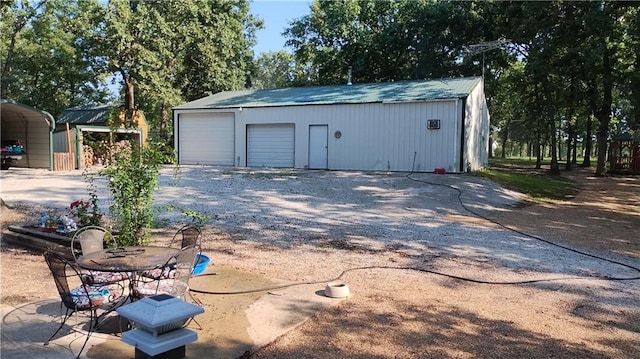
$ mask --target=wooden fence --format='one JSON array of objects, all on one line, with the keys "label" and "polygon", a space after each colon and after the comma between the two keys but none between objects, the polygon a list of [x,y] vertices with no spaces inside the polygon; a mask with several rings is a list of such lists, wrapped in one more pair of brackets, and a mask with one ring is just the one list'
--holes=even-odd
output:
[{"label": "wooden fence", "polygon": [[54,171],[70,171],[75,170],[76,166],[75,161],[75,153],[71,152],[55,152],[54,155]]}]

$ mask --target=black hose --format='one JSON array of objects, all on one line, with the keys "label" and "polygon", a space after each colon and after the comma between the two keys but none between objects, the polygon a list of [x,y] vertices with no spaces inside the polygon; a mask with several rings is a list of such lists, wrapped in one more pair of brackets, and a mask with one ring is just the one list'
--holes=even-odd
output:
[{"label": "black hose", "polygon": [[[599,260],[605,261],[617,265],[622,266],[635,271],[640,272],[640,268],[631,265],[607,258],[571,248],[542,238],[510,227],[474,211],[465,205],[461,198],[463,193],[460,189],[450,185],[437,183],[418,179],[412,178],[413,171],[405,177],[413,181],[431,185],[446,187],[455,190],[457,193],[457,199],[463,209],[475,216],[497,225],[507,230],[529,238],[534,239],[559,248],[585,256]],[[590,276],[584,278],[596,278],[608,280],[635,280],[640,279],[640,276],[636,277],[620,277],[598,276]]]},{"label": "black hose", "polygon": [[[265,292],[302,285],[309,285],[322,284],[333,281],[342,279],[345,274],[352,271],[370,269],[382,269],[409,270],[422,272],[442,276],[449,278],[478,284],[501,285],[518,285],[567,280],[583,280],[592,279],[610,281],[621,281],[640,280],[640,276],[632,277],[588,276],[563,277],[543,279],[536,279],[520,281],[487,281],[463,277],[421,268],[406,266],[367,266],[365,267],[357,267],[346,269],[336,278],[327,280],[304,282],[299,282],[282,285],[239,291],[224,291],[226,292],[201,290],[194,288],[190,288],[190,292],[215,295],[230,295],[247,294],[261,292]],[[529,238],[534,239],[559,248],[595,259],[604,261],[631,269],[640,273],[640,268],[617,261],[571,248],[542,238],[510,227],[476,212],[466,206],[462,200],[462,191],[454,186],[417,179],[411,177],[413,173],[413,166],[411,172],[406,177],[410,180],[430,185],[446,187],[457,191],[457,199],[463,209],[477,217],[483,219],[499,226],[507,230]],[[201,276],[216,275],[215,273],[201,275]],[[415,165],[415,154],[414,152],[414,167]]]}]

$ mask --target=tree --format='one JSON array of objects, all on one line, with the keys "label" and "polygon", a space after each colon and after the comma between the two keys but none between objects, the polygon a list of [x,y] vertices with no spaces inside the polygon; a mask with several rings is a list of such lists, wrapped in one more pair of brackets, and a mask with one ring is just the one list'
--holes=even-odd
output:
[{"label": "tree", "polygon": [[10,3],[3,3],[2,46],[8,50],[2,52],[2,95],[47,111],[55,115],[59,114],[64,108],[80,105],[92,104],[103,102],[108,96],[104,75],[95,67],[85,40],[87,34],[91,33],[97,21],[94,11],[100,7],[96,1],[45,1],[39,2],[15,1]]},{"label": "tree", "polygon": [[346,83],[347,67],[352,66],[353,82],[374,82],[446,77],[472,74],[478,68],[458,61],[464,46],[482,40],[482,23],[485,19],[481,16],[480,5],[474,3],[456,2],[347,0],[339,2],[333,1],[315,1],[311,7],[311,14],[293,21],[285,32],[287,39],[286,45],[294,49],[297,61],[313,64],[318,74],[318,84]]},{"label": "tree", "polygon": [[[190,101],[215,92],[243,88],[248,79],[252,54],[250,49],[255,40],[255,30],[263,24],[248,13],[248,0],[226,1],[179,1],[175,0],[154,2],[119,0],[111,0],[106,9],[106,21],[101,31],[99,51],[105,59],[109,71],[121,75],[125,107],[130,114],[137,107],[144,108],[149,121],[159,134],[160,138],[166,140],[170,131],[169,108],[183,101]],[[145,100],[141,105],[136,102],[136,95]]]},{"label": "tree", "polygon": [[47,2],[45,0],[33,4],[28,1],[24,1],[4,2],[0,4],[0,10],[3,20],[0,24],[1,33],[3,34],[1,39],[2,49],[7,50],[1,52],[2,61],[2,65],[0,87],[0,98],[5,98],[9,97],[9,86],[13,81],[12,76],[12,69],[15,63],[14,58],[20,35],[27,29],[27,25],[36,17],[40,8]]},{"label": "tree", "polygon": [[277,88],[307,86],[315,81],[315,74],[311,71],[312,67],[307,64],[301,64],[295,59],[294,55],[286,51],[279,51],[264,53],[254,61],[254,75],[252,79],[252,87],[258,89]]}]

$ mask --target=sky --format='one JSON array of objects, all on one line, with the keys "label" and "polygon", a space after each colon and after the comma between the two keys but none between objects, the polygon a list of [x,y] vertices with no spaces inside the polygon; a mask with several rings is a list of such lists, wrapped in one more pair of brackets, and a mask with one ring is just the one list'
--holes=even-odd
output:
[{"label": "sky", "polygon": [[284,50],[293,51],[289,48],[285,48],[284,44],[286,40],[281,34],[288,25],[290,21],[301,17],[310,13],[310,7],[311,1],[299,0],[254,0],[251,6],[251,14],[264,20],[264,29],[257,31],[257,43],[254,49],[254,53],[257,58],[262,52]]}]

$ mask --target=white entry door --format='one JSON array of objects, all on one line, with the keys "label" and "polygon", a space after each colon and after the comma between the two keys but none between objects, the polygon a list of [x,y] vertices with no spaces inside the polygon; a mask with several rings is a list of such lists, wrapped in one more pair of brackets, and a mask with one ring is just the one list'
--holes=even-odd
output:
[{"label": "white entry door", "polygon": [[309,169],[328,169],[328,125],[309,125],[309,161],[308,165]]}]

